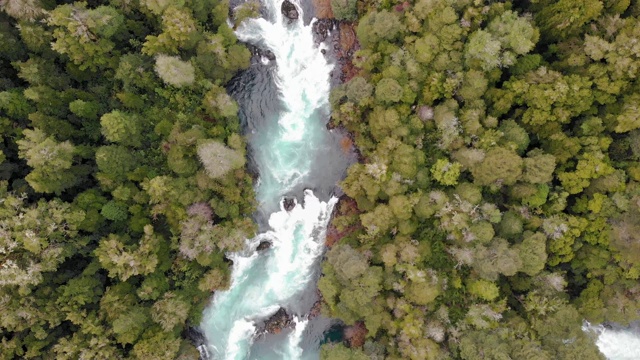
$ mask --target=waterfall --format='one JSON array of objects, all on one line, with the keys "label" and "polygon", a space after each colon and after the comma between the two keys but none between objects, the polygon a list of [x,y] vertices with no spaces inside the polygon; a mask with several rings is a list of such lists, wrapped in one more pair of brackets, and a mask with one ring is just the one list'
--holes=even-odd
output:
[{"label": "waterfall", "polygon": [[[266,219],[260,234],[252,239],[247,239],[245,251],[226,255],[233,262],[230,288],[225,291],[217,291],[203,315],[201,326],[207,340],[207,351],[212,359],[317,359],[321,334],[328,323],[326,319],[309,319],[308,314],[317,297],[315,289],[327,226],[337,198],[333,194],[336,184],[343,176],[354,155],[346,153],[339,147],[341,135],[326,129],[329,110],[330,73],[334,67],[321,52],[327,45],[314,43],[312,24],[303,20],[302,6],[296,3],[300,18],[294,21],[284,17],[279,10],[283,0],[264,0],[264,18],[246,20],[235,31],[240,40],[273,53],[275,60],[259,59],[235,83],[233,93],[240,106],[240,116],[245,125],[252,165],[259,176],[255,190],[258,203],[258,217]],[[293,316],[292,326],[277,334],[265,334],[260,324],[282,308]],[[257,245],[268,240],[272,246],[266,251],[256,252]],[[295,207],[287,210],[283,200],[285,196],[294,201]]]}]

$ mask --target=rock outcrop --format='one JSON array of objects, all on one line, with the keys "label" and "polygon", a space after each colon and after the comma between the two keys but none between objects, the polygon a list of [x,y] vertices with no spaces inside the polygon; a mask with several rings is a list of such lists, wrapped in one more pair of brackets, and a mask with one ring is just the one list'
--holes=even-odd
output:
[{"label": "rock outcrop", "polygon": [[295,5],[288,0],[284,0],[281,7],[281,13],[286,17],[291,20],[295,20],[298,19],[299,15],[298,11]]},{"label": "rock outcrop", "polygon": [[276,57],[274,53],[270,50],[265,50],[263,53],[266,58],[272,61],[276,59]]},{"label": "rock outcrop", "polygon": [[275,314],[265,321],[264,326],[264,331],[271,334],[276,334],[280,333],[283,329],[288,328],[294,328],[295,324],[293,321],[292,316],[288,314],[284,308],[280,308]]},{"label": "rock outcrop", "polygon": [[275,55],[271,50],[262,48],[250,44],[246,44],[247,47],[250,51],[253,56],[261,57],[265,57],[269,60],[271,61],[276,60],[276,56]]},{"label": "rock outcrop", "polygon": [[296,203],[294,199],[295,198],[284,198],[283,202],[283,206],[285,210],[289,212],[290,211],[295,207]]},{"label": "rock outcrop", "polygon": [[325,40],[329,34],[329,32],[339,23],[335,20],[331,19],[320,19],[314,22],[312,27],[314,35],[314,40],[317,42],[321,42]]},{"label": "rock outcrop", "polygon": [[270,248],[272,244],[270,241],[261,241],[259,245],[258,245],[256,249],[257,251],[261,251],[266,250]]}]

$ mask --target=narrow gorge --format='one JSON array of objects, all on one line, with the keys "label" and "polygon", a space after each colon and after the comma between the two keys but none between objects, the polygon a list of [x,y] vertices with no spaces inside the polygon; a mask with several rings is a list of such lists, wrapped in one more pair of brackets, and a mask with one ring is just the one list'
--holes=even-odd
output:
[{"label": "narrow gorge", "polygon": [[[271,0],[263,4],[263,18],[246,20],[236,30],[237,38],[259,49],[251,67],[235,79],[230,88],[240,107],[240,114],[249,143],[250,163],[258,177],[256,188],[258,210],[255,216],[260,226],[260,234],[248,241],[245,251],[228,255],[233,264],[230,290],[217,292],[205,312],[201,326],[207,339],[208,357],[215,359],[317,359],[320,342],[329,323],[327,318],[308,316],[317,298],[316,285],[328,221],[336,201],[336,185],[356,156],[341,146],[342,134],[337,130],[327,130],[331,76],[334,65],[328,54],[328,45],[314,38],[313,21],[301,4]],[[270,329],[264,323],[278,313],[281,327]]]}]

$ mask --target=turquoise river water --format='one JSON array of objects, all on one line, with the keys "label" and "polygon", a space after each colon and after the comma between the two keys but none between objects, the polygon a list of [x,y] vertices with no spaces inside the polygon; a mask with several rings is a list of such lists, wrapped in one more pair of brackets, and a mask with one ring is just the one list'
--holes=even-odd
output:
[{"label": "turquoise river water", "polygon": [[[245,251],[227,255],[233,262],[230,290],[215,293],[209,307],[205,310],[201,327],[207,340],[207,354],[212,359],[238,360],[251,359],[270,360],[317,359],[323,333],[330,324],[328,319],[317,317],[310,320],[307,315],[317,298],[315,288],[319,273],[319,261],[323,254],[326,228],[337,198],[333,195],[336,183],[343,177],[348,164],[353,161],[353,154],[345,154],[340,147],[340,134],[326,129],[329,111],[330,74],[334,67],[321,51],[328,45],[314,42],[311,22],[304,20],[303,8],[298,3],[299,19],[289,20],[280,14],[281,0],[268,0],[263,5],[264,18],[246,20],[235,32],[240,40],[273,53],[276,60],[259,59],[234,83],[248,140],[252,166],[259,176],[255,190],[259,205],[257,217],[263,231],[254,238],[247,240]],[[289,328],[276,335],[262,333],[259,325],[281,308],[293,315],[294,329]],[[290,211],[284,210],[283,200],[284,196],[295,199],[297,205]],[[271,241],[271,249],[259,252],[255,250],[261,241]]]},{"label": "turquoise river water", "polygon": [[[201,327],[207,340],[205,354],[209,359],[240,360],[250,359],[277,360],[318,359],[318,348],[331,321],[320,316],[310,320],[307,315],[317,298],[315,288],[319,273],[319,264],[324,251],[324,237],[332,210],[337,201],[335,184],[342,178],[349,163],[354,162],[354,154],[344,154],[339,145],[342,135],[325,129],[329,111],[330,80],[334,65],[321,52],[328,45],[314,42],[311,16],[302,10],[310,4],[301,4],[294,0],[300,13],[299,20],[284,19],[280,12],[281,0],[263,0],[263,18],[246,20],[235,32],[240,40],[273,53],[276,60],[254,57],[253,65],[236,80],[232,90],[241,107],[240,113],[248,139],[252,166],[259,176],[256,186],[256,195],[259,205],[256,217],[261,226],[261,233],[252,239],[248,239],[244,251],[227,255],[233,262],[230,290],[215,293],[209,307],[205,310]],[[637,324],[630,328],[613,328],[585,323],[583,330],[594,333],[601,351],[610,360],[640,360],[640,338]],[[281,308],[293,315],[294,329],[285,329],[277,335],[261,333],[260,325]],[[283,197],[295,198],[296,206],[290,211],[284,210]],[[255,249],[263,240],[273,243],[268,251],[259,252]]]}]

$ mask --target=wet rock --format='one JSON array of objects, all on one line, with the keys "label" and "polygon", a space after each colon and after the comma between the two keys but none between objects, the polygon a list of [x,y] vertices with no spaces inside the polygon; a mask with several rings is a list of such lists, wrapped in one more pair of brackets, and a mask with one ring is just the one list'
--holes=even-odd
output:
[{"label": "wet rock", "polygon": [[211,358],[207,346],[203,344],[197,347],[197,350],[199,354],[198,360],[210,360]]},{"label": "wet rock", "polygon": [[200,329],[191,326],[187,326],[183,331],[182,336],[183,337],[189,340],[193,345],[197,347],[198,346],[206,343],[206,339],[204,335],[201,331]]},{"label": "wet rock", "polygon": [[272,61],[276,59],[275,55],[272,51],[268,49],[265,49],[249,44],[246,45],[250,51],[253,57],[254,56],[259,58],[262,57],[266,57],[267,59]]},{"label": "wet rock", "polygon": [[287,313],[285,309],[280,308],[275,314],[265,321],[264,326],[264,331],[271,334],[276,334],[280,333],[283,329],[288,328],[294,328],[295,324],[293,321],[292,316]]},{"label": "wet rock", "polygon": [[313,29],[314,37],[317,42],[321,42],[326,39],[330,31],[334,25],[333,20],[329,19],[321,19],[314,22],[312,29]]},{"label": "wet rock", "polygon": [[315,301],[312,307],[309,312],[309,319],[312,319],[320,315],[323,301],[324,301],[321,292],[318,290],[316,290],[318,300]]},{"label": "wet rock", "polygon": [[288,0],[284,0],[281,7],[281,13],[286,17],[289,19],[294,20],[298,19],[299,15],[299,14],[295,5]]},{"label": "wet rock", "polygon": [[290,211],[294,208],[296,204],[294,198],[285,198],[283,201],[283,206],[286,211]]},{"label": "wet rock", "polygon": [[266,250],[270,248],[272,244],[270,241],[261,241],[257,248],[257,251],[261,251]]},{"label": "wet rock", "polygon": [[274,53],[270,50],[265,50],[263,53],[264,56],[268,59],[272,61],[276,59],[276,57]]}]

